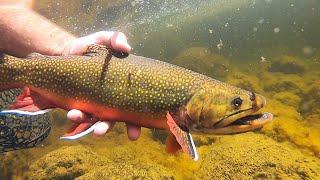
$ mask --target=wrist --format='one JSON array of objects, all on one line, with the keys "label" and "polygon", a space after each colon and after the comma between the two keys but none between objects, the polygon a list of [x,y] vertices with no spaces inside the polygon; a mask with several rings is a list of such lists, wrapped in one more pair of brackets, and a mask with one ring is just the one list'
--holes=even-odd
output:
[{"label": "wrist", "polygon": [[24,57],[30,53],[37,52],[46,55],[62,55],[64,50],[68,43],[66,42],[70,42],[75,38],[74,36],[50,21],[44,17],[31,10],[31,9],[12,6],[0,6],[0,32],[1,34],[0,39],[0,43],[1,49],[13,55],[20,57]]}]

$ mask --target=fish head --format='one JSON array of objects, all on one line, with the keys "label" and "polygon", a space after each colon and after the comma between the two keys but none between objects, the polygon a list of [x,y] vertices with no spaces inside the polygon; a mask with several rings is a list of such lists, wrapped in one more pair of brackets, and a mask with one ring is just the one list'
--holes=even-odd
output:
[{"label": "fish head", "polygon": [[188,102],[186,106],[187,112],[191,121],[190,131],[197,133],[212,134],[231,134],[244,132],[260,128],[266,123],[272,120],[273,116],[271,113],[266,113],[257,114],[255,113],[266,105],[266,98],[259,94],[239,88],[231,86],[227,84],[221,83],[222,84],[207,85],[200,88],[192,97]]}]

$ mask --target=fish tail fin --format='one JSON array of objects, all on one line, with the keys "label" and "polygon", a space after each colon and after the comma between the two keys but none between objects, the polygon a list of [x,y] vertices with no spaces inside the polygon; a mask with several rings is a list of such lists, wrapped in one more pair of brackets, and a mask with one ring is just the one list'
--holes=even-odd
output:
[{"label": "fish tail fin", "polygon": [[0,153],[15,150],[29,148],[34,147],[38,145],[46,139],[49,134],[51,129],[50,115],[47,113],[51,110],[42,110],[33,112],[15,109],[7,109],[15,100],[18,94],[23,93],[23,90],[17,89],[12,89],[10,90],[0,92],[0,109],[2,109],[0,112]]}]

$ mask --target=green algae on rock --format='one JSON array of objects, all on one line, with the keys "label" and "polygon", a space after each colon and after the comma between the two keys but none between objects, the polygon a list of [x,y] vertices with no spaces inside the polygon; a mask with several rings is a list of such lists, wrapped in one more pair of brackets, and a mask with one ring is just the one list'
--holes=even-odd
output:
[{"label": "green algae on rock", "polygon": [[[49,153],[41,158],[31,165],[28,175],[28,179],[75,179],[73,178],[82,179],[102,179],[107,177],[113,179],[125,178],[126,179],[145,178],[149,177],[165,179],[172,179],[180,176],[175,174],[173,170],[158,164],[138,162],[135,158],[131,159],[127,157],[127,153],[131,153],[129,151],[124,154],[120,154],[124,157],[117,160],[119,161],[112,161],[106,157],[98,154],[89,148],[79,145],[76,146],[64,147]],[[124,145],[123,149],[127,149]]]},{"label": "green algae on rock", "polygon": [[208,48],[202,47],[193,47],[185,50],[180,53],[171,63],[175,64],[182,67],[207,75],[207,76],[216,78],[220,80],[225,78],[228,74],[230,67],[228,59],[221,55],[215,54],[212,53]]},{"label": "green algae on rock", "polygon": [[300,109],[303,113],[308,115],[311,114],[320,113],[320,100],[319,102],[320,96],[320,79],[312,84],[307,89],[303,99],[303,103],[301,105]]},{"label": "green algae on rock", "polygon": [[[261,178],[298,178],[311,179],[320,176],[320,163],[319,159],[313,157],[302,153],[289,143],[280,143],[264,135],[252,133],[241,134],[230,136],[220,136],[216,138],[215,143],[204,145],[199,148],[202,157],[197,166],[187,170],[194,175],[191,176],[184,173],[186,166],[192,166],[192,161],[182,156],[169,156],[152,150],[148,152],[141,152],[141,155],[136,154],[141,144],[135,145],[131,143],[130,148],[126,145],[120,146],[116,148],[110,147],[112,150],[107,154],[96,153],[94,149],[87,148],[83,146],[77,146],[63,147],[48,154],[38,160],[30,167],[29,178],[34,179],[106,179],[181,179],[189,178],[192,179],[231,179],[235,177],[242,179]],[[151,139],[151,133],[144,133],[142,139]],[[155,141],[154,144],[159,144]]]},{"label": "green algae on rock", "polygon": [[304,79],[301,77],[295,74],[291,74],[277,73],[268,74],[264,73],[263,81],[264,83],[263,84],[265,92],[268,92],[272,91],[273,93],[282,92],[290,92],[294,94],[298,94],[298,95],[302,94],[305,87]]},{"label": "green algae on rock", "polygon": [[[111,163],[104,166],[96,169],[77,178],[78,180],[99,179],[179,179],[179,175],[176,173],[171,169],[160,166],[156,164],[144,164],[136,163],[138,164],[124,163]],[[182,179],[181,176],[180,179]]]},{"label": "green algae on rock", "polygon": [[294,108],[298,108],[301,101],[301,98],[295,94],[292,94],[294,93],[283,91],[285,92],[280,92],[275,94],[273,97],[274,99],[279,101],[286,105],[296,107]]},{"label": "green algae on rock", "polygon": [[303,154],[293,146],[287,143],[279,143],[261,134],[249,132],[249,133],[221,137],[220,141],[210,146],[200,149],[200,151],[206,151],[205,155],[202,159],[201,165],[199,169],[199,179],[234,179],[235,177],[238,179],[257,179],[261,178],[266,179],[313,179],[320,176],[320,163],[319,159]]},{"label": "green algae on rock", "polygon": [[299,74],[304,73],[305,69],[306,71],[306,66],[301,60],[296,57],[285,55],[281,55],[281,56],[273,58],[272,61],[271,67],[269,69],[270,72],[281,72],[287,74]]},{"label": "green algae on rock", "polygon": [[250,91],[259,92],[259,93],[263,92],[263,88],[262,90],[261,85],[262,84],[259,79],[255,76],[250,76],[237,71],[233,71],[228,78],[228,83],[232,84],[233,85]]},{"label": "green algae on rock", "polygon": [[109,163],[108,159],[101,158],[95,153],[91,150],[80,145],[75,146],[62,147],[57,150],[51,152],[41,158],[34,163],[30,166],[30,170],[28,173],[28,179],[73,179],[82,175],[89,171],[105,164]]}]

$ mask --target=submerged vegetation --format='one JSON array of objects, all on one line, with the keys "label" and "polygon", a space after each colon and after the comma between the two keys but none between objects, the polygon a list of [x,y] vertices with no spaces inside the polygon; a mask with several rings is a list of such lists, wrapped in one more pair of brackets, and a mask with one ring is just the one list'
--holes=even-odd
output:
[{"label": "submerged vegetation", "polygon": [[[305,45],[315,32],[318,33],[319,27],[312,28],[320,17],[314,11],[304,14],[293,9],[300,6],[300,1],[292,1],[284,7],[284,1],[278,1],[271,5],[267,3],[272,1],[260,1],[270,9],[259,13],[259,2],[247,0],[243,0],[238,7],[220,5],[218,13],[191,18],[193,22],[185,23],[193,11],[182,11],[179,17],[185,17],[184,21],[178,21],[177,26],[172,15],[168,22],[149,21],[153,29],[144,28],[146,22],[138,22],[138,27],[128,34],[137,47],[136,53],[154,57],[195,71],[242,88],[260,93],[267,97],[267,106],[261,110],[274,113],[274,120],[259,131],[227,136],[194,136],[201,159],[195,163],[182,153],[171,155],[166,153],[164,144],[165,132],[143,129],[141,138],[134,142],[127,140],[125,127],[119,123],[112,131],[102,138],[88,136],[75,142],[58,141],[58,137],[67,130],[64,112],[57,111],[52,114],[53,124],[52,133],[42,147],[7,153],[0,156],[0,179],[16,178],[45,179],[83,179],[124,178],[133,179],[137,178],[164,179],[212,179],[231,178],[236,177],[240,179],[315,179],[320,176],[320,68],[320,49],[316,50],[318,35],[312,43],[315,48],[311,48]],[[91,4],[62,0],[57,2],[65,5],[63,9],[53,1],[48,0],[37,6],[38,10],[71,32],[81,34],[104,28],[120,25],[122,21],[134,18],[135,12],[125,10],[136,8],[139,14],[139,4],[132,4],[121,11],[121,0],[112,2],[114,7],[105,2],[95,1]],[[311,19],[304,29],[294,25],[295,32],[290,32],[291,18],[297,14],[295,23],[304,22],[306,18]],[[96,26],[106,21],[102,18],[112,11],[110,18],[118,19],[103,26]],[[240,12],[243,18],[251,21],[231,21],[228,17],[239,17]],[[286,10],[282,15],[273,11],[279,6]],[[78,15],[78,9],[85,8],[84,12]],[[279,24],[283,24],[279,33],[278,29]],[[292,13],[286,13],[290,6]],[[316,1],[310,0],[313,4],[317,5]],[[302,53],[300,46],[305,46]],[[104,21],[95,22],[99,18]],[[122,13],[115,13],[118,9]],[[255,8],[250,9],[253,3]],[[312,20],[311,16],[317,18]]]},{"label": "submerged vegetation", "polygon": [[232,136],[226,136],[216,137],[215,143],[203,144],[199,147],[199,152],[202,157],[199,162],[194,162],[182,154],[174,156],[163,152],[164,145],[154,142],[150,138],[150,131],[144,131],[142,139],[136,143],[126,142],[126,136],[122,134],[117,140],[122,140],[124,144],[119,146],[115,146],[115,142],[103,143],[103,145],[114,144],[112,146],[101,148],[101,144],[89,147],[85,145],[62,147],[44,156],[31,165],[28,175],[29,179],[42,179],[47,178],[54,179],[59,178],[63,179],[70,178],[88,179],[107,178],[119,178],[126,177],[127,179],[140,178],[166,179],[169,178],[182,179],[189,178],[193,179],[230,178],[236,176],[240,178],[315,178],[320,175],[320,161],[314,157],[302,153],[291,144],[286,142],[280,143],[261,134],[253,133],[249,133]]},{"label": "submerged vegetation", "polygon": [[[320,175],[320,162],[319,158],[320,148],[319,115],[319,102],[314,97],[319,97],[319,83],[313,83],[309,86],[308,82],[313,82],[307,79],[313,72],[314,66],[320,66],[316,63],[306,63],[300,59],[304,70],[298,72],[301,76],[295,74],[285,73],[280,70],[274,72],[269,69],[273,63],[279,63],[282,59],[277,57],[266,62],[259,62],[248,65],[237,66],[227,58],[200,47],[195,47],[184,50],[171,62],[198,71],[197,66],[206,67],[205,63],[213,64],[212,68],[227,68],[225,75],[219,77],[234,85],[259,92],[267,96],[268,102],[263,111],[272,112],[275,116],[274,121],[264,127],[261,131],[235,135],[223,136],[205,136],[197,135],[195,139],[201,158],[198,162],[194,162],[185,155],[181,153],[174,155],[166,154],[163,140],[166,134],[143,128],[142,137],[134,143],[127,139],[124,126],[119,124],[105,138],[87,137],[75,142],[67,142],[57,141],[58,136],[64,132],[64,114],[59,111],[53,113],[54,117],[55,127],[45,146],[24,151],[7,153],[2,164],[2,172],[8,175],[12,173],[32,179],[70,179],[77,178],[81,179],[112,178],[121,178],[124,174],[128,179],[137,178],[171,178],[180,179],[189,178],[193,179],[198,178],[205,179],[211,177],[218,178],[231,178],[235,176],[242,178],[314,178]],[[207,70],[208,75],[213,77],[218,74],[212,74]],[[186,57],[184,62],[181,57]],[[260,66],[267,66],[265,69]],[[288,66],[293,66],[289,62]],[[9,166],[6,162],[11,162]]]}]

